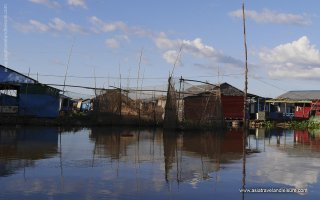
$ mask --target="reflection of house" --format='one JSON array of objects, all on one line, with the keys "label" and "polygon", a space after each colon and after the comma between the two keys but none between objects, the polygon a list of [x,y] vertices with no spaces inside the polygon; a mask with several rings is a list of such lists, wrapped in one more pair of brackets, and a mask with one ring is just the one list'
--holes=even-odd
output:
[{"label": "reflection of house", "polygon": [[29,77],[17,72],[13,70],[0,65],[0,112],[8,114],[16,114],[22,116],[49,117],[57,117],[59,114],[59,91],[58,89],[41,84],[37,81]]},{"label": "reflection of house", "polygon": [[0,176],[2,176],[10,174],[21,168],[28,166],[33,165],[34,161],[37,160],[47,158],[53,156],[57,154],[58,140],[58,128],[54,127],[46,127],[42,128],[36,127],[24,127],[23,129],[19,129],[6,127],[0,129]]},{"label": "reflection of house", "polygon": [[310,146],[311,149],[314,150],[320,151],[320,131],[318,130],[313,133],[309,133],[308,131],[296,130],[294,132],[294,142],[304,145],[306,145]]},{"label": "reflection of house", "polygon": [[307,119],[313,115],[320,115],[320,90],[303,90],[299,91],[290,91],[281,95],[274,99],[266,101],[275,107],[275,110],[270,110],[269,118],[274,119],[289,119],[287,118]]},{"label": "reflection of house", "polygon": [[[153,138],[159,140],[160,135],[159,132],[143,131],[129,129],[117,128],[113,128],[95,127],[91,129],[90,139],[95,142],[95,148],[94,152],[101,156],[105,156],[110,157],[113,159],[120,159],[124,158],[125,160],[130,159],[137,159],[139,163],[140,161],[139,159],[151,160],[155,156],[156,152],[153,151],[153,155],[150,155],[150,144],[146,145],[148,141],[151,142]],[[161,155],[160,152],[157,152],[157,155]],[[136,155],[139,154],[139,156]]]},{"label": "reflection of house", "polygon": [[167,181],[171,181],[177,179],[177,181],[188,182],[195,184],[202,180],[209,179],[211,173],[220,170],[220,164],[226,164],[236,160],[241,160],[243,153],[243,132],[240,130],[230,130],[224,133],[221,132],[217,133],[204,133],[186,132],[182,135],[177,137],[173,132],[164,133],[163,139],[165,162],[166,177]]},{"label": "reflection of house", "polygon": [[[210,179],[210,173],[220,170],[220,164],[227,164],[242,158],[243,143],[241,130],[231,130],[224,133],[214,133],[186,132],[182,135],[177,135],[176,132],[164,132],[159,129],[152,131],[145,130],[143,131],[128,129],[108,128],[96,127],[91,129],[90,139],[95,142],[93,153],[92,157],[109,158],[113,161],[117,160],[123,163],[129,163],[136,165],[135,163],[159,163],[161,170],[164,170],[166,181],[179,181],[188,182],[196,184],[199,180]],[[160,170],[156,166],[155,170]]]}]

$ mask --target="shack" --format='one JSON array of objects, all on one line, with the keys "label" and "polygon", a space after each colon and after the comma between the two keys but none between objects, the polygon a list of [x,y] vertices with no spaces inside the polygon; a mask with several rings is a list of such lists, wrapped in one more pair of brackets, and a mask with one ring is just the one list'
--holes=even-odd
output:
[{"label": "shack", "polygon": [[222,112],[223,119],[228,120],[239,120],[243,119],[243,109],[244,103],[243,92],[235,87],[227,83],[223,83],[215,86],[213,85],[201,85],[192,87],[186,91],[192,94],[184,97],[184,114],[185,120],[190,120],[192,121],[201,120],[202,117],[206,116],[212,119],[218,119],[219,112]]},{"label": "shack", "polygon": [[31,116],[34,117],[58,117],[59,115],[60,99],[59,94],[60,90],[40,83],[37,81],[29,77],[4,66],[0,65],[0,114],[3,115]]},{"label": "shack", "polygon": [[311,116],[320,116],[320,90],[301,90],[297,91],[290,91],[283,94],[273,99],[265,101],[276,109],[270,109],[269,118],[274,120],[289,119],[295,118],[296,119],[307,119]]}]

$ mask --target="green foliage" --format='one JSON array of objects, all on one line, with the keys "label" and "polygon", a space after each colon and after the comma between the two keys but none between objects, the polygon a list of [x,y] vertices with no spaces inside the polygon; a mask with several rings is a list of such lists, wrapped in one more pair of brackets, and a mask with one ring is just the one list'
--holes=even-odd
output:
[{"label": "green foliage", "polygon": [[274,128],[274,122],[270,121],[265,121],[265,124],[264,122],[263,127],[268,128],[266,129]]},{"label": "green foliage", "polygon": [[312,120],[308,120],[304,121],[293,121],[289,122],[289,128],[298,130],[302,130],[319,129],[320,127],[320,122]]}]

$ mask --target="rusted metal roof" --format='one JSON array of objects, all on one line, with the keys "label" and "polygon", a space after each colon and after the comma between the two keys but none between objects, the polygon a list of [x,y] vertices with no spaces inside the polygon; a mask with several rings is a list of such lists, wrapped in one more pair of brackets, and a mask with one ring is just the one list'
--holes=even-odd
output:
[{"label": "rusted metal roof", "polygon": [[299,101],[308,100],[320,100],[320,90],[301,90],[299,91],[290,91],[283,94],[277,97],[276,99],[281,100],[301,100]]},{"label": "rusted metal roof", "polygon": [[193,86],[187,89],[186,92],[191,94],[187,95],[185,95],[185,97],[189,96],[193,96],[201,94],[206,92],[210,93],[213,92],[218,91],[219,87],[221,88],[221,94],[227,96],[243,96],[243,91],[242,91],[235,87],[227,83],[222,83],[222,84],[214,86],[205,84]]}]

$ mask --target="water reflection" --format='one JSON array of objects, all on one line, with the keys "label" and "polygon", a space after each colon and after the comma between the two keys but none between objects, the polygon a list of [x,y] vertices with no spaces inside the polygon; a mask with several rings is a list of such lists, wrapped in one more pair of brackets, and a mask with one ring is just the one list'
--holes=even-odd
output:
[{"label": "water reflection", "polygon": [[[135,129],[95,127],[88,129],[61,131],[57,128],[41,127],[9,128],[0,128],[0,153],[1,169],[0,186],[4,191],[0,196],[0,200],[5,195],[11,199],[72,198],[78,198],[95,199],[99,198],[116,199],[148,198],[169,199],[192,199],[201,197],[201,199],[224,198],[232,199],[236,198],[249,199],[270,199],[270,195],[265,197],[254,194],[246,194],[238,191],[242,188],[256,188],[287,187],[308,188],[309,192],[305,196],[314,197],[320,193],[314,189],[319,185],[318,180],[320,169],[320,156],[319,151],[320,137],[318,132],[311,132],[275,129],[271,130],[259,129],[250,130],[244,134],[242,129],[231,129],[226,131],[210,132],[199,131],[187,132],[164,132],[160,129],[141,130]],[[300,195],[294,194],[287,194],[290,199],[299,199]],[[284,198],[273,195],[274,199]]]},{"label": "water reflection", "polygon": [[53,156],[57,154],[58,132],[58,128],[49,128],[45,127],[39,128],[40,127],[34,128],[28,127],[24,128],[2,127],[0,130],[0,176],[7,176],[22,168],[34,166],[36,160],[48,158]]},{"label": "water reflection", "polygon": [[[251,133],[248,138],[249,143],[249,147],[257,149],[263,152],[257,156],[250,158],[251,163],[247,164],[252,174],[249,181],[253,183],[254,186],[261,185],[268,182],[270,186],[286,187],[293,188],[309,188],[310,192],[310,185],[318,184],[319,171],[320,164],[319,143],[320,139],[319,135],[307,131],[275,129],[273,130],[257,130],[256,134]],[[259,134],[265,134],[265,137]],[[306,195],[304,192],[300,194]]]},{"label": "water reflection", "polygon": [[162,132],[162,130],[141,131],[137,130],[133,131],[118,129],[92,128],[90,135],[90,139],[95,142],[94,153],[94,157],[102,157],[109,158],[113,160],[123,160],[134,163],[161,161],[162,158],[164,162],[165,178],[166,182],[188,182],[194,185],[203,180],[209,179],[211,173],[220,170],[220,163],[229,163],[242,158],[243,143],[241,130],[230,130],[223,134],[220,132],[186,132],[182,133],[170,132]]},{"label": "water reflection", "polygon": [[166,180],[168,181],[187,182],[191,183],[194,187],[201,181],[212,178],[210,174],[220,170],[222,164],[233,162],[235,160],[240,160],[242,156],[242,132],[238,130],[232,130],[226,132],[224,135],[218,132],[213,133],[211,132],[203,132],[199,133],[189,132],[177,135],[170,133],[164,133],[164,151],[166,170]]}]

